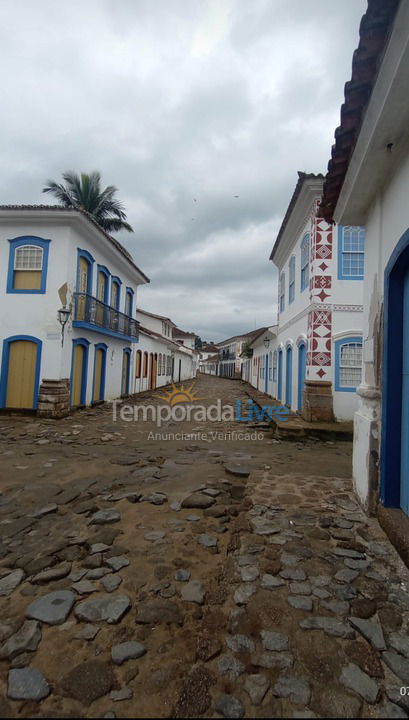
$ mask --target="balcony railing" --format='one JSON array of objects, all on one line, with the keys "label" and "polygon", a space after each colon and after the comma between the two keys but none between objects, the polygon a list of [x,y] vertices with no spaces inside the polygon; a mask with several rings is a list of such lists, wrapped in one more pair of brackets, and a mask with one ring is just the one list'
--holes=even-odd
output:
[{"label": "balcony railing", "polygon": [[235,360],[236,356],[234,352],[228,351],[221,351],[219,354],[219,359],[223,361],[231,360]]},{"label": "balcony railing", "polygon": [[104,303],[95,297],[85,293],[78,292],[74,294],[74,313],[73,318],[74,322],[87,323],[103,330],[108,330],[115,333],[137,339],[139,336],[139,322],[127,315]]}]

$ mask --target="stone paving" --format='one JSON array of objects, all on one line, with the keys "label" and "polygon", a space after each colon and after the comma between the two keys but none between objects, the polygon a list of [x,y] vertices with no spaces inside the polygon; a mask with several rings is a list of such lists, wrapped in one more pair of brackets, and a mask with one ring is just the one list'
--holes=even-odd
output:
[{"label": "stone paving", "polygon": [[[101,407],[56,423],[14,418],[0,419],[1,486],[0,505],[0,717],[408,717],[409,687],[409,574],[375,519],[364,516],[350,491],[350,443],[278,442],[266,431],[259,440],[149,442],[148,435],[153,428],[113,423],[109,407]],[[239,382],[201,377],[197,384],[198,395],[232,401],[244,395]],[[235,430],[232,422],[222,429]]]}]

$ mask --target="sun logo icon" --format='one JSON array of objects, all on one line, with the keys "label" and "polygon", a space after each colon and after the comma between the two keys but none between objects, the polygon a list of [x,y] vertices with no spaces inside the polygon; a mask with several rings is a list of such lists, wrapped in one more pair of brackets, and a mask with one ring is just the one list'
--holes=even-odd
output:
[{"label": "sun logo icon", "polygon": [[172,390],[166,391],[164,395],[160,396],[163,399],[172,407],[176,405],[185,403],[188,404],[198,401],[205,400],[205,398],[201,398],[197,396],[194,390],[194,382],[188,387],[186,387],[182,384],[179,388],[172,384]]}]

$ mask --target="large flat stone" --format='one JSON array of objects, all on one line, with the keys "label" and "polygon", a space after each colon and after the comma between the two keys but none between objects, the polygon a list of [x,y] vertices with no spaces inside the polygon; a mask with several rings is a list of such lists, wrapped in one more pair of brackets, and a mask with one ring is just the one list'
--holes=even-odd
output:
[{"label": "large flat stone", "polygon": [[370,643],[374,648],[380,651],[386,650],[386,644],[381,625],[377,622],[373,622],[369,620],[351,616],[349,620],[352,626],[360,632]]},{"label": "large flat stone", "polygon": [[101,661],[93,660],[79,664],[74,667],[64,678],[62,682],[62,687],[66,695],[73,698],[86,705],[91,704],[94,700],[107,694],[111,689],[115,681],[113,670],[109,664]]},{"label": "large flat stone", "polygon": [[117,522],[121,519],[121,515],[119,511],[113,510],[101,510],[94,514],[91,518],[89,522],[90,525],[100,525],[111,524]]},{"label": "large flat stone", "polygon": [[17,632],[10,637],[8,639],[0,649],[0,659],[11,659],[24,652],[34,652],[37,648],[41,640],[41,629],[39,623],[34,620],[26,620]]},{"label": "large flat stone", "polygon": [[121,665],[125,662],[132,659],[137,659],[141,657],[146,654],[146,650],[145,646],[141,643],[136,641],[129,641],[120,643],[112,647],[111,652],[112,661],[117,665]]},{"label": "large flat stone", "polygon": [[19,668],[10,670],[8,676],[8,689],[7,694],[10,699],[19,700],[34,701],[39,702],[50,694],[50,688],[42,673],[37,668]]},{"label": "large flat stone", "polygon": [[58,625],[63,623],[67,619],[75,600],[75,596],[73,592],[66,590],[61,590],[49,593],[33,601],[26,609],[25,613],[26,617],[51,625]]},{"label": "large flat stone", "polygon": [[196,603],[202,605],[204,601],[205,596],[205,592],[201,581],[193,580],[188,582],[182,587],[181,592],[181,596],[183,600]]},{"label": "large flat stone", "polygon": [[248,467],[243,464],[239,463],[230,463],[225,465],[225,471],[229,474],[239,477],[243,477],[246,478],[250,475],[250,471]]},{"label": "large flat stone", "polygon": [[289,644],[289,639],[288,635],[272,631],[262,630],[260,633],[262,640],[262,645],[264,650],[271,651],[279,651],[288,650]]},{"label": "large flat stone", "polygon": [[7,574],[0,578],[0,596],[8,596],[15,590],[25,577],[25,574],[23,570],[19,568]]},{"label": "large flat stone", "polygon": [[379,688],[376,682],[360,669],[357,665],[351,663],[344,668],[343,668],[340,679],[340,683],[350,690],[352,690],[363,698],[368,703],[373,704],[376,702],[379,692]]},{"label": "large flat stone", "polygon": [[309,630],[320,630],[330,635],[337,637],[351,639],[355,639],[355,632],[351,627],[340,621],[334,618],[323,616],[317,616],[311,617],[305,619],[300,622],[300,627]]},{"label": "large flat stone", "polygon": [[60,579],[64,578],[70,573],[72,564],[69,562],[63,562],[62,564],[56,565],[51,568],[41,571],[31,578],[31,583],[36,584],[43,584]]},{"label": "large flat stone", "polygon": [[106,622],[110,624],[114,624],[119,622],[127,611],[131,606],[131,602],[128,596],[122,595],[103,594],[98,597],[85,600],[76,605],[74,612],[75,616],[80,620],[91,623],[100,622]]},{"label": "large flat stone", "polygon": [[161,624],[175,624],[180,626],[183,625],[184,617],[181,611],[176,603],[170,600],[162,599],[152,599],[152,600],[141,602],[137,607],[137,611],[136,622],[140,624],[154,625]]},{"label": "large flat stone", "polygon": [[285,698],[289,698],[293,703],[301,705],[308,705],[311,696],[311,692],[309,684],[307,680],[301,677],[290,675],[284,675],[279,677],[279,678],[273,687],[273,694],[278,697]]},{"label": "large flat stone", "polygon": [[204,509],[208,508],[214,504],[215,500],[210,496],[205,494],[199,493],[194,493],[185,498],[181,503],[181,507],[188,509],[193,508],[200,509]]}]

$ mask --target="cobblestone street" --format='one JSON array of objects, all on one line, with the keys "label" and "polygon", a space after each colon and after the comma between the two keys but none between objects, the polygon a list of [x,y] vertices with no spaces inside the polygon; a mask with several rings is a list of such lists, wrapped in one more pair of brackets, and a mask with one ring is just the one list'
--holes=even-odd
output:
[{"label": "cobblestone street", "polygon": [[[0,717],[266,717],[408,717],[409,698],[399,690],[409,684],[409,574],[375,519],[366,517],[355,501],[351,486],[351,442],[279,442],[268,427],[235,422],[167,422],[160,430],[151,422],[114,421],[111,405],[76,412],[60,422],[17,416],[0,418],[0,523],[1,527],[0,618]],[[238,381],[200,376],[193,389],[203,404],[246,402],[245,385]],[[137,405],[163,403],[161,391],[136,397]],[[207,433],[207,437],[166,440],[167,433]],[[253,440],[239,439],[234,433],[252,434]],[[152,441],[150,433],[165,433]]]}]

